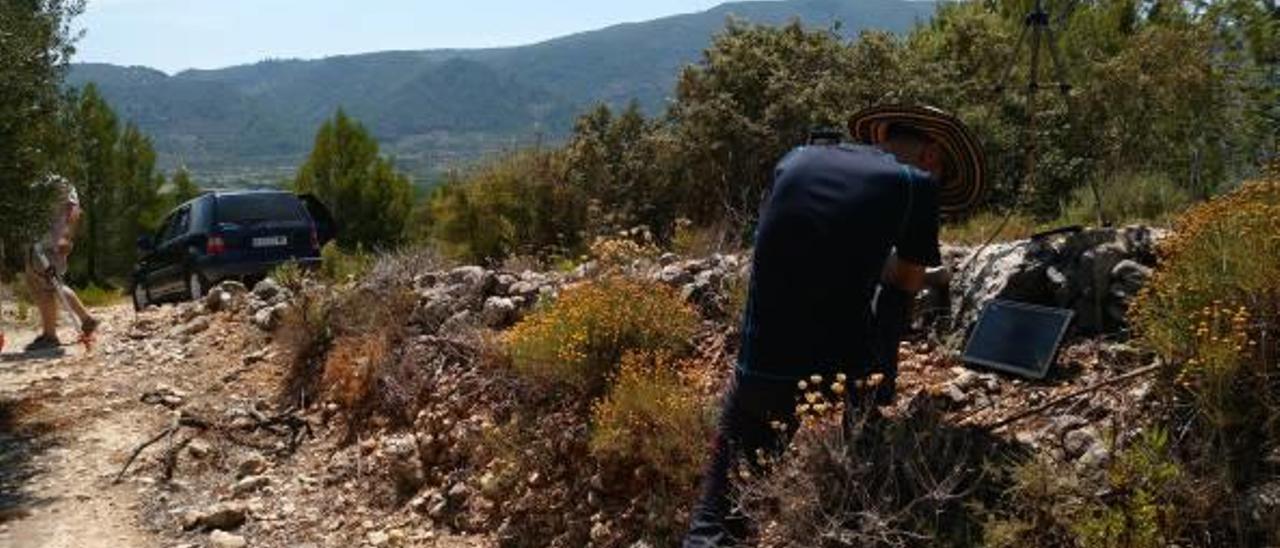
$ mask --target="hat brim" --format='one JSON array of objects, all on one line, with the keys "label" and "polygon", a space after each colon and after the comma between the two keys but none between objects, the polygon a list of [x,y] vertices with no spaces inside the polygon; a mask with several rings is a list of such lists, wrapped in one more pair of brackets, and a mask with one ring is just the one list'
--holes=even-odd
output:
[{"label": "hat brim", "polygon": [[905,125],[927,134],[941,146],[951,169],[946,178],[942,180],[939,195],[939,213],[953,215],[972,210],[981,200],[985,190],[985,158],[979,141],[969,128],[953,116],[933,107],[897,105],[885,105],[865,109],[854,115],[849,122],[849,130],[854,141],[877,146],[884,141],[891,126]]}]

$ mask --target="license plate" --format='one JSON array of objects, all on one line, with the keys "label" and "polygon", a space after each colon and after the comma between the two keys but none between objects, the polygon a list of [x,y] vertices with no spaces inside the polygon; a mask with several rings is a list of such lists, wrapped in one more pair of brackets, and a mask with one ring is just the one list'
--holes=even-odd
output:
[{"label": "license plate", "polygon": [[251,242],[253,247],[278,247],[287,245],[288,241],[286,236],[275,236],[271,237],[254,237]]}]

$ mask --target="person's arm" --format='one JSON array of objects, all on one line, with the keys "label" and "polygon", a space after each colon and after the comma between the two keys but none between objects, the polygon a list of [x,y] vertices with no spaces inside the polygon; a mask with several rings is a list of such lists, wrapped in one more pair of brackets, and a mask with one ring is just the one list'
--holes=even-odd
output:
[{"label": "person's arm", "polygon": [[72,249],[75,232],[78,223],[82,215],[82,211],[78,204],[74,203],[68,203],[65,210],[58,239],[55,243],[57,253],[65,257],[69,255]]},{"label": "person's arm", "polygon": [[884,377],[875,394],[876,405],[889,405],[896,395],[899,345],[908,328],[915,294],[925,286],[927,267],[941,265],[940,247],[938,242],[939,224],[936,190],[936,185],[911,179],[913,194],[908,201],[910,205],[903,233],[897,238],[895,252],[891,254],[884,267],[873,307],[874,349],[876,368]]},{"label": "person's arm", "polygon": [[889,405],[896,395],[896,380],[898,369],[898,356],[899,344],[906,331],[911,315],[911,307],[915,294],[924,286],[925,266],[892,255],[886,263],[874,304],[874,313],[876,370],[884,376],[874,395],[877,405]]}]

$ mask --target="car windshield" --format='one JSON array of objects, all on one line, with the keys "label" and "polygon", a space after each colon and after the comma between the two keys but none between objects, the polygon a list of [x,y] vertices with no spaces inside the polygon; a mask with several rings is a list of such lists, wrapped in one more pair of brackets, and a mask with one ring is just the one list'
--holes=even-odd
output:
[{"label": "car windshield", "polygon": [[260,194],[237,194],[220,196],[217,205],[217,217],[220,222],[236,223],[240,224],[267,221],[297,221],[304,220],[304,214],[297,198],[289,194],[264,193]]}]

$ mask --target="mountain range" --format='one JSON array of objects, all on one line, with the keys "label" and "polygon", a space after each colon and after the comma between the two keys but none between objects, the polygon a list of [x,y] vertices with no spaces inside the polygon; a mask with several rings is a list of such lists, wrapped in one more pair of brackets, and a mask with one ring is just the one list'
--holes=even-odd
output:
[{"label": "mountain range", "polygon": [[901,33],[932,16],[934,2],[898,0],[773,0],[728,3],[702,12],[613,26],[520,47],[460,50],[391,51],[308,60],[273,60],[213,70],[190,70],[171,75],[150,68],[97,64],[73,64],[67,80],[73,87],[93,82],[122,117],[134,122],[154,139],[162,170],[184,165],[205,185],[227,186],[268,183],[290,176],[308,152],[316,128],[339,107],[364,123],[398,164],[423,184],[444,169],[505,149],[564,138],[577,114],[599,102],[620,106],[634,100],[650,113],[658,113],[671,96],[680,67],[695,61],[731,18],[769,26],[797,20],[810,27],[831,29],[848,38],[869,27]]}]

